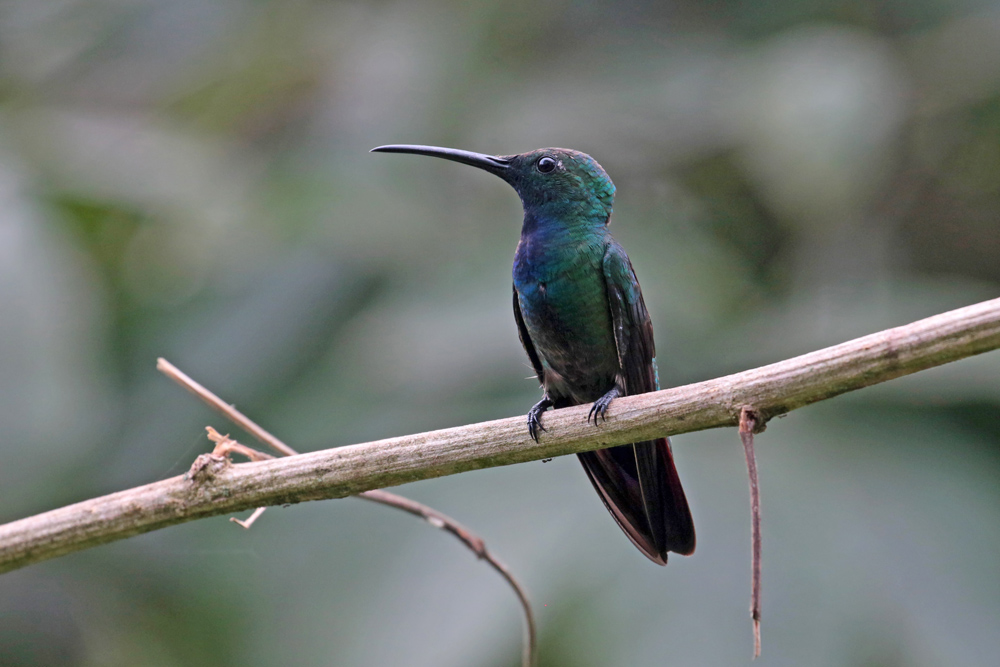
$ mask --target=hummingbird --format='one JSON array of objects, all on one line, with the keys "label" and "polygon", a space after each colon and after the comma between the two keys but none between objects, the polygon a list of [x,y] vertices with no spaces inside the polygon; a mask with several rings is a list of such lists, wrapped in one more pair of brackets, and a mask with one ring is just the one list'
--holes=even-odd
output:
[{"label": "hummingbird", "polygon": [[[608,228],[616,187],[598,162],[585,153],[561,148],[544,148],[516,155],[493,156],[456,149],[417,145],[384,145],[371,152],[416,154],[441,158],[480,168],[501,178],[514,188],[522,201],[524,216],[513,265],[513,309],[519,337],[544,393],[527,414],[527,432],[537,442],[543,428],[543,414],[547,409],[592,403],[587,419],[597,425],[615,398],[659,390],[652,325],[633,267],[624,249],[613,238]],[[669,551],[689,556],[695,549],[695,532],[688,504],[674,463],[668,438],[662,438],[577,454],[589,478],[616,522],[638,549],[653,562],[665,566]]]}]

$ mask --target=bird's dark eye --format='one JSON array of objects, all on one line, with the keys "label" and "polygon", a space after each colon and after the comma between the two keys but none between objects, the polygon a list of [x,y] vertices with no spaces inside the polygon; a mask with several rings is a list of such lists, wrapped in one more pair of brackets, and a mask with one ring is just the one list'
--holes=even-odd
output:
[{"label": "bird's dark eye", "polygon": [[556,168],[557,164],[556,160],[548,156],[543,156],[536,164],[537,170],[542,173],[550,173]]}]

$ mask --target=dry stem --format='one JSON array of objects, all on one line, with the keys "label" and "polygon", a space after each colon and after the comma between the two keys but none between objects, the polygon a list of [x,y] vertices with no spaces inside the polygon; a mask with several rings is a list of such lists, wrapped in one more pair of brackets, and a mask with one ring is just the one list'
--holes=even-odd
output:
[{"label": "dry stem", "polygon": [[754,447],[754,434],[763,430],[764,426],[757,418],[752,407],[743,407],[740,415],[739,432],[744,449],[747,466],[750,492],[752,557],[752,594],[750,610],[753,624],[754,642],[754,658],[759,657],[761,648],[760,629],[761,607],[761,547],[760,524],[760,507],[758,477]]}]

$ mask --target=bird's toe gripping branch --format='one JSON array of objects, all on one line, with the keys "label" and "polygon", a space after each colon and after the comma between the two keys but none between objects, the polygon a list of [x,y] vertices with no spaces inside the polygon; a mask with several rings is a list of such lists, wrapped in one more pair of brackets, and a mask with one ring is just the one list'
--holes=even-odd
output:
[{"label": "bird's toe gripping branch", "polygon": [[546,430],[542,424],[541,419],[542,413],[554,404],[547,394],[530,409],[527,418],[527,426],[530,437],[537,443],[539,440],[539,432]]},{"label": "bird's toe gripping branch", "polygon": [[594,402],[588,415],[588,423],[592,421],[597,427],[599,418],[606,421],[606,414],[613,400],[621,395],[618,387],[614,387],[604,395]]}]

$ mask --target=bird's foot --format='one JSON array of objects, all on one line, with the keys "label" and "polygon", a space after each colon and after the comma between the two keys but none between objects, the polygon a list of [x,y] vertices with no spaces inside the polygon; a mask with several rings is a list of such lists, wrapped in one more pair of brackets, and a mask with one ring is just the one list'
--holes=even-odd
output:
[{"label": "bird's foot", "polygon": [[539,439],[539,431],[543,431],[547,430],[542,425],[541,420],[541,416],[544,411],[553,405],[553,401],[545,394],[542,399],[531,408],[527,416],[527,423],[529,434],[533,440],[537,443]]},{"label": "bird's foot", "polygon": [[594,402],[587,417],[588,424],[592,419],[595,426],[597,426],[599,417],[606,422],[606,413],[612,401],[616,398],[620,396],[620,391],[618,387],[614,387],[604,395]]}]

